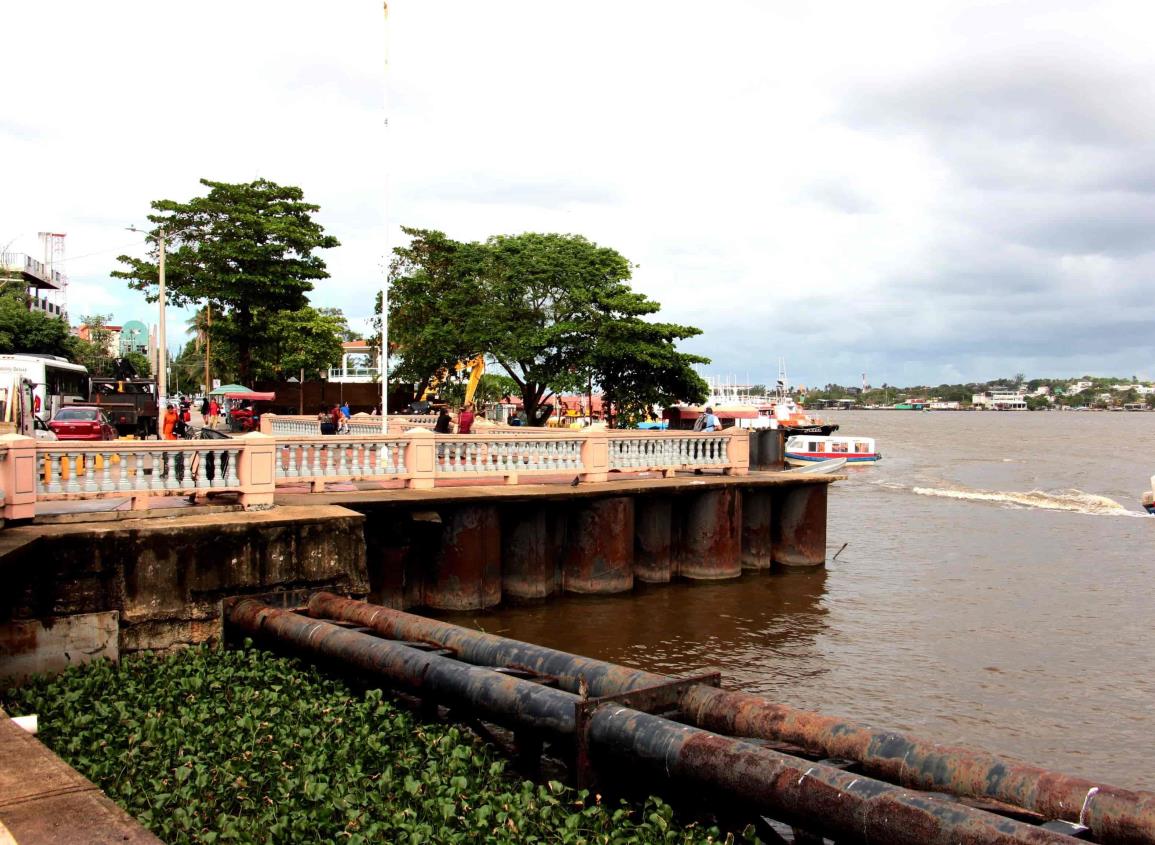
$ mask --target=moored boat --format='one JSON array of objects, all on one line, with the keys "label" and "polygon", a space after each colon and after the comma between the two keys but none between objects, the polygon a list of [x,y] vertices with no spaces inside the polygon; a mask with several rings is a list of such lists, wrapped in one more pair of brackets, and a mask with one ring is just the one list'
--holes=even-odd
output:
[{"label": "moored boat", "polygon": [[843,459],[849,463],[870,463],[881,459],[882,455],[876,449],[874,438],[866,437],[806,435],[792,435],[786,440],[784,459],[791,466],[802,466],[812,463],[837,459]]}]

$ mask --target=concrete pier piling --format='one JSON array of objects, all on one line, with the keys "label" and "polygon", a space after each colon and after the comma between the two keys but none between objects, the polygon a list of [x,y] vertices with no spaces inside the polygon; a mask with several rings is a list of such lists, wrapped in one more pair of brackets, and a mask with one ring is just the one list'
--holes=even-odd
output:
[{"label": "concrete pier piling", "polygon": [[827,487],[823,485],[807,485],[777,490],[773,500],[774,517],[771,521],[772,533],[772,556],[774,564],[789,567],[824,566],[826,551],[827,510]]},{"label": "concrete pier piling", "polygon": [[562,587],[567,592],[586,594],[610,594],[632,590],[634,577],[634,501],[632,497],[619,496],[606,498],[589,499],[574,503],[570,516],[562,572]]},{"label": "concrete pier piling", "polygon": [[440,540],[427,568],[422,591],[424,606],[441,610],[469,610],[495,606],[500,603],[502,590],[501,541],[500,522],[497,507],[490,505],[472,505],[443,510]]},{"label": "concrete pier piling", "polygon": [[741,553],[742,568],[749,570],[769,570],[772,565],[772,537],[773,495],[770,490],[756,489],[748,489],[743,492],[742,504]]},{"label": "concrete pier piling", "polygon": [[669,497],[656,496],[639,499],[635,506],[635,551],[634,572],[636,580],[646,583],[668,583],[671,578],[672,501]]},{"label": "concrete pier piling", "polygon": [[742,570],[741,549],[742,496],[739,490],[731,487],[707,491],[683,498],[678,504],[675,520],[676,532],[674,570],[680,577],[698,580],[714,580],[738,577]]},{"label": "concrete pier piling", "polygon": [[562,543],[556,517],[544,506],[527,504],[513,509],[503,518],[501,548],[502,570],[501,576],[503,598],[518,601],[540,600],[560,592],[561,582],[558,559]]}]

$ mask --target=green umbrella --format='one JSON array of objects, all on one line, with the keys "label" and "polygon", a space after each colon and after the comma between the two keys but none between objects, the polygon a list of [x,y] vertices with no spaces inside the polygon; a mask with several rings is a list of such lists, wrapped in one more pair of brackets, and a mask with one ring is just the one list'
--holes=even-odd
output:
[{"label": "green umbrella", "polygon": [[211,391],[209,395],[223,395],[229,393],[252,393],[253,391],[249,388],[235,384],[226,384]]}]

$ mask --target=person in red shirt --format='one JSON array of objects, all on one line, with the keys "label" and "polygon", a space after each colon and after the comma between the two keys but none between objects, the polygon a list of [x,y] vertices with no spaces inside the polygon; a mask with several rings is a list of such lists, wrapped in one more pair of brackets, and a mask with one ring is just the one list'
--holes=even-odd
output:
[{"label": "person in red shirt", "polygon": [[458,417],[458,434],[470,434],[475,417],[474,406],[471,402],[464,406]]}]

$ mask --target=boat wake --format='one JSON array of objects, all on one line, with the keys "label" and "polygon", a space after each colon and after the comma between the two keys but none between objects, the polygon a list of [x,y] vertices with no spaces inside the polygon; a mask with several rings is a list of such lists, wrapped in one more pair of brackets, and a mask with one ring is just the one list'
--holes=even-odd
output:
[{"label": "boat wake", "polygon": [[1012,507],[1065,511],[1096,515],[1144,517],[1143,513],[1129,510],[1121,504],[1110,498],[1074,489],[1055,491],[1032,490],[1027,492],[948,489],[929,487],[912,487],[913,492],[919,495],[974,501],[990,502]]}]

